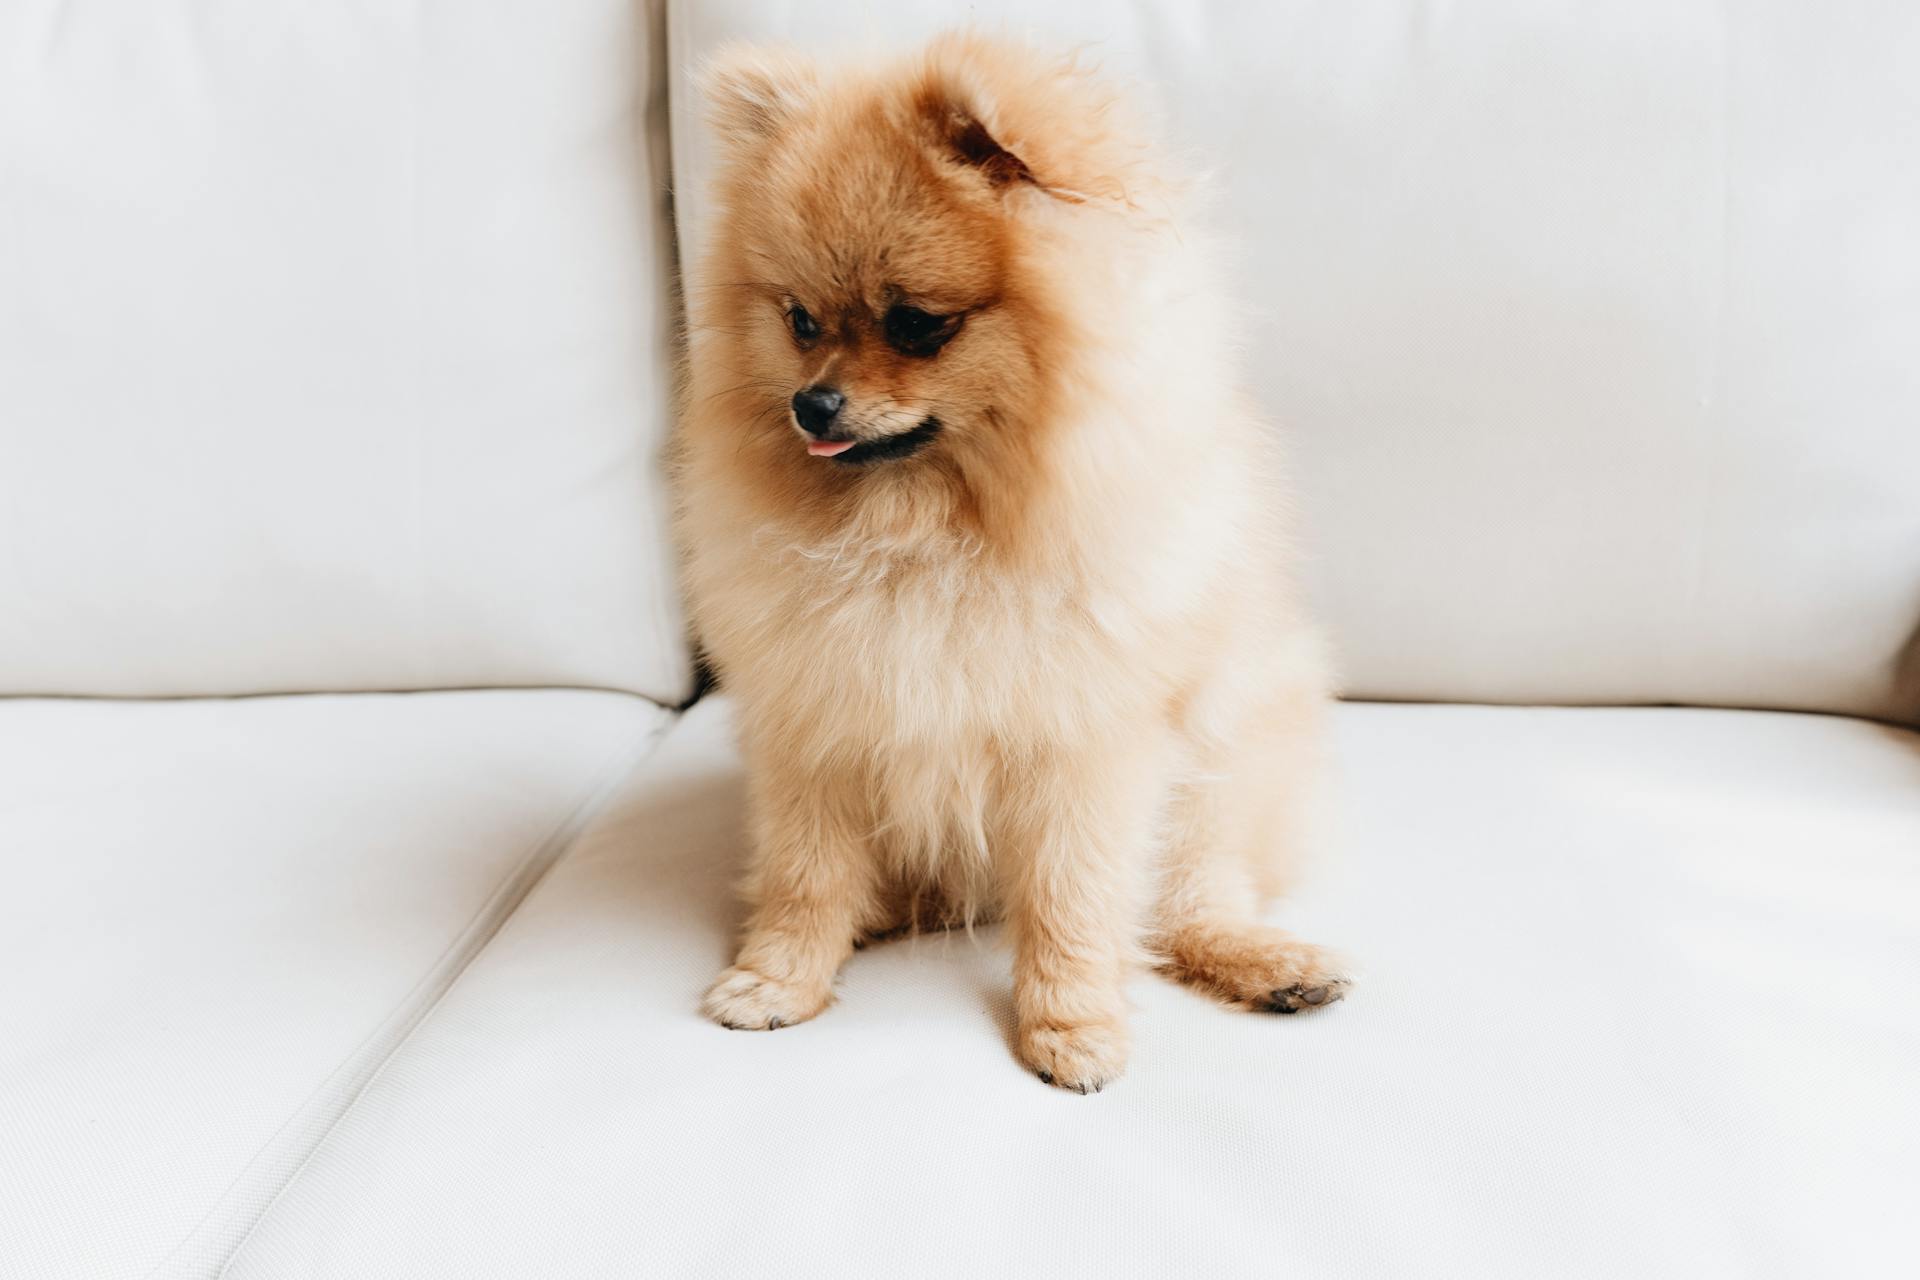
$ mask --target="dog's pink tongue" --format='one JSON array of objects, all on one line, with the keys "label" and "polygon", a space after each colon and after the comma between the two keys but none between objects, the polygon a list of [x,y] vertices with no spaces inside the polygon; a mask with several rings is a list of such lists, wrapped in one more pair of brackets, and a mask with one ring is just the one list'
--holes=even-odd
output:
[{"label": "dog's pink tongue", "polygon": [[807,442],[807,451],[811,456],[830,457],[852,448],[855,442],[850,440],[844,441],[816,441]]}]

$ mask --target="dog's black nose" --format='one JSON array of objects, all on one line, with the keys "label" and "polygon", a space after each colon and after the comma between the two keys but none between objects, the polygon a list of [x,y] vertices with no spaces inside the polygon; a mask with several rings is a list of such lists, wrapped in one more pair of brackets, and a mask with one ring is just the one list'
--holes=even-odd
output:
[{"label": "dog's black nose", "polygon": [[815,436],[827,433],[845,403],[845,396],[837,389],[816,385],[797,391],[792,398],[792,407],[796,420],[803,429]]}]

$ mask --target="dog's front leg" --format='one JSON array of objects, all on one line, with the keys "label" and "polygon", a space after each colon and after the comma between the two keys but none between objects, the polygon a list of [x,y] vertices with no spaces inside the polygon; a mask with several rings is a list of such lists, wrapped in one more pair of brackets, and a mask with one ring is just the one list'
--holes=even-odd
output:
[{"label": "dog's front leg", "polygon": [[786,762],[755,762],[753,772],[754,856],[744,888],[750,911],[734,966],[723,972],[704,998],[703,1011],[721,1024],[738,1029],[776,1029],[812,1018],[830,1002],[835,975],[852,951],[856,935],[873,924],[878,871],[868,846],[866,808],[845,782],[794,768]]},{"label": "dog's front leg", "polygon": [[1138,933],[1141,896],[1162,780],[1159,755],[1141,742],[1115,741],[1077,749],[1050,748],[1009,758],[1006,780],[1008,827],[999,850],[1015,950],[1014,969],[1017,1053],[1045,1082],[1083,1093],[1097,1091],[1124,1070],[1127,1048],[1124,987]]}]

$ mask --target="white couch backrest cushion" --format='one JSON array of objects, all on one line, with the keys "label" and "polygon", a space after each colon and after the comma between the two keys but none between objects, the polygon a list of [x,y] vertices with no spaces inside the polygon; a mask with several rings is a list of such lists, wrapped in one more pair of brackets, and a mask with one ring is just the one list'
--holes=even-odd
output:
[{"label": "white couch backrest cushion", "polygon": [[299,0],[16,0],[0,8],[0,692],[145,695],[486,685],[594,685],[678,699],[688,684],[656,460],[667,423],[673,321],[664,177],[664,87],[654,94],[649,6],[636,0],[573,0],[535,5],[322,4]]},{"label": "white couch backrest cushion", "polygon": [[1353,694],[1383,698],[1756,705],[1898,716],[1920,711],[1920,91],[1920,23],[1906,0],[1855,3],[1535,0],[1221,3],[991,0],[796,7],[776,0],[674,0],[669,12],[682,259],[701,249],[713,153],[687,73],[726,40],[782,42],[841,56],[868,44],[896,49],[960,19],[1085,49],[1091,60],[1159,87],[1175,139],[1223,188],[1221,218],[1248,308],[1247,365],[1265,406],[1292,437],[1316,590]]}]

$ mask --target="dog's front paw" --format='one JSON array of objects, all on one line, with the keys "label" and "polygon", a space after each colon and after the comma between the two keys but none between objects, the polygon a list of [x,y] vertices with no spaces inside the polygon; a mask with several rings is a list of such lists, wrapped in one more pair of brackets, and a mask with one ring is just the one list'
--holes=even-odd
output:
[{"label": "dog's front paw", "polygon": [[1029,1026],[1021,1028],[1018,1039],[1020,1057],[1046,1083],[1083,1094],[1098,1092],[1123,1072],[1127,1054],[1126,1034],[1122,1023],[1117,1021],[1073,1026]]},{"label": "dog's front paw", "polygon": [[731,1029],[772,1030],[810,1019],[822,1011],[829,1001],[830,988],[807,988],[791,983],[776,981],[750,969],[734,967],[726,970],[709,990],[703,1000],[702,1009],[707,1016]]}]

